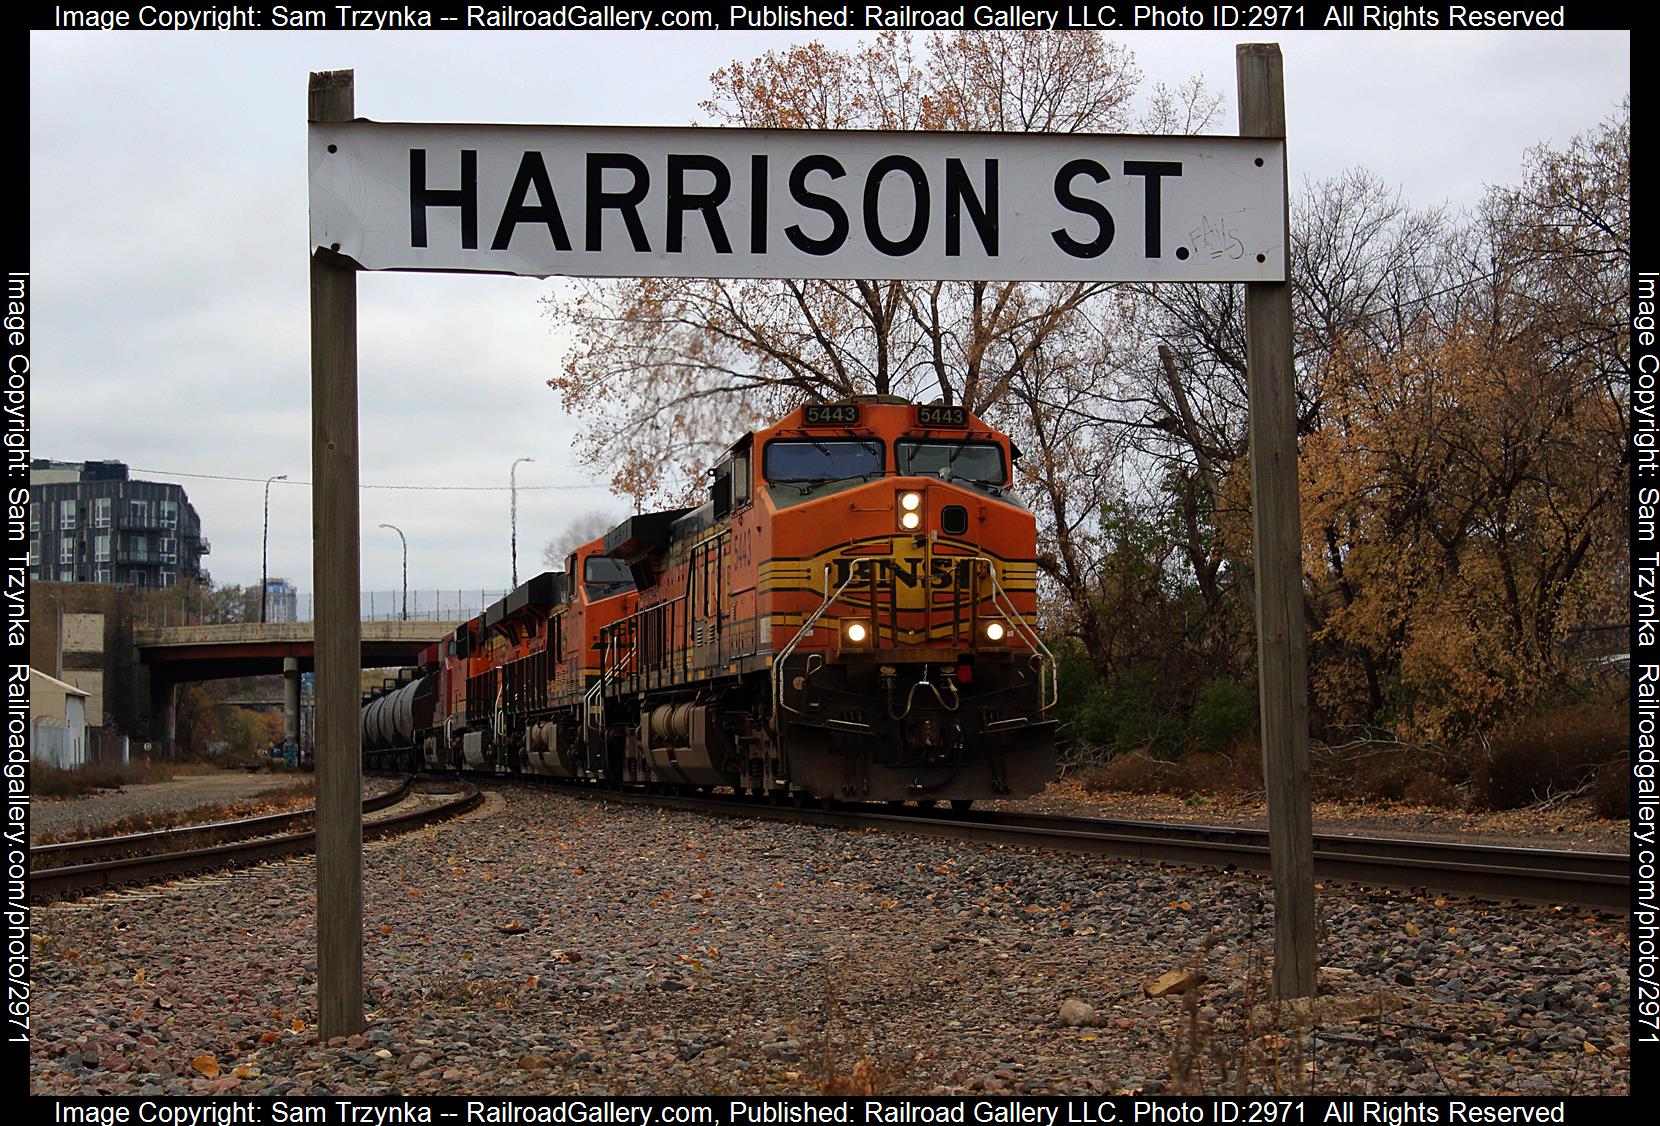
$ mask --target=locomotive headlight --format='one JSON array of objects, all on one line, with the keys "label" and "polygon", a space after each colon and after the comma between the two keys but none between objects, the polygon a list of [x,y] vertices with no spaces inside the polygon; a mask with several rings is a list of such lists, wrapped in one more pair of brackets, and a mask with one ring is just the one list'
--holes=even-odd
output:
[{"label": "locomotive headlight", "polygon": [[988,639],[995,641],[1001,640],[1005,634],[1005,629],[1001,622],[992,621],[988,623],[985,628],[985,633]]},{"label": "locomotive headlight", "polygon": [[848,640],[855,643],[859,643],[864,641],[867,635],[867,630],[864,624],[855,621],[850,623],[846,626],[845,632]]},{"label": "locomotive headlight", "polygon": [[[921,520],[920,514],[915,511],[907,511],[901,514],[900,520],[901,526],[907,530],[915,530],[920,526]],[[912,497],[916,494],[910,494]]]},{"label": "locomotive headlight", "polygon": [[901,496],[901,504],[903,509],[909,512],[913,512],[920,508],[922,499],[920,494],[915,492],[907,492]]}]

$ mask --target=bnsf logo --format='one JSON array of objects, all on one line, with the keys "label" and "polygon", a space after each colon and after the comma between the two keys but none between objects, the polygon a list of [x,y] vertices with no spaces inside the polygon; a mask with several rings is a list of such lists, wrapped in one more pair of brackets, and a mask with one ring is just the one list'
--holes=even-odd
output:
[{"label": "bnsf logo", "polygon": [[[891,580],[900,586],[913,589],[924,586],[934,589],[954,588],[965,590],[970,586],[970,566],[968,561],[945,558],[936,558],[927,561],[920,559],[898,560],[882,559],[860,565],[853,586],[868,581],[873,573],[878,584],[885,585]],[[838,586],[846,582],[853,573],[856,560],[849,558],[839,558],[832,561],[834,566],[834,584]]]}]

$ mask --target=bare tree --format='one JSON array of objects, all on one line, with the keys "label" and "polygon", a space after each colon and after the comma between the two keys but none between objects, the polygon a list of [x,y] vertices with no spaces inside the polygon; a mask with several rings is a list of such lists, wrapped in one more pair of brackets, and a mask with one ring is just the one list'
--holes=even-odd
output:
[{"label": "bare tree", "polygon": [[[696,492],[706,463],[741,429],[805,403],[870,392],[963,405],[992,417],[1048,341],[1111,287],[1100,284],[790,280],[650,279],[580,283],[573,299],[547,298],[549,314],[575,340],[564,370],[549,381],[568,409],[588,422],[577,449],[585,461],[609,473],[613,487],[640,500],[678,498]],[[720,69],[703,109],[715,123],[757,127],[1121,131],[1132,124],[1132,102],[1141,78],[1127,50],[1092,33],[964,33],[927,37],[920,52],[910,36],[889,33],[856,48],[837,52],[816,41]],[[1214,119],[1217,103],[1197,80],[1177,90],[1155,90],[1151,113],[1203,127]]]}]

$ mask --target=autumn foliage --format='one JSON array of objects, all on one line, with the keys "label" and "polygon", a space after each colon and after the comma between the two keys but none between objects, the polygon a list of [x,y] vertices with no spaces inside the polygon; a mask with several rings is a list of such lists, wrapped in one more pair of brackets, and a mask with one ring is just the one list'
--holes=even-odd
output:
[{"label": "autumn foliage", "polygon": [[[1630,268],[1629,107],[1564,147],[1531,149],[1513,186],[1497,187],[1471,212],[1414,208],[1365,169],[1304,186],[1293,198],[1293,282],[1306,605],[1316,734],[1335,746],[1357,728],[1429,746],[1473,745],[1536,711],[1585,697],[1583,664],[1571,645],[1579,628],[1624,620],[1629,354],[1622,314]],[[1010,433],[1023,452],[1017,484],[1039,520],[1044,623],[1062,653],[1066,717],[1074,740],[1172,756],[1189,749],[1225,754],[1254,730],[1254,660],[1243,295],[1241,286],[646,279],[573,283],[546,298],[549,316],[570,347],[550,386],[585,426],[577,454],[639,505],[696,498],[713,455],[746,428],[804,403],[875,391],[966,406]],[[1220,128],[1220,101],[1200,80],[1147,90],[1127,48],[1095,34],[954,33],[919,38],[890,33],[841,51],[814,42],[722,67],[701,107],[706,124],[768,127],[1198,132]]]}]

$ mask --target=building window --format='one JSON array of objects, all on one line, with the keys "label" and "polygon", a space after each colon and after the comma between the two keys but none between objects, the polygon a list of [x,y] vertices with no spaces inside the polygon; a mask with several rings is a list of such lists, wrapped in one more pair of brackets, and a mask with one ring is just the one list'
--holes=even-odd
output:
[{"label": "building window", "polygon": [[149,527],[151,522],[151,509],[149,500],[131,499],[129,503],[130,522],[133,527]]},{"label": "building window", "polygon": [[31,533],[38,531],[40,521],[39,504],[35,503],[31,503],[29,507],[29,529]]},{"label": "building window", "polygon": [[112,570],[108,568],[98,568],[95,573],[95,582],[107,584],[112,582]]},{"label": "building window", "polygon": [[129,561],[137,563],[149,563],[149,542],[147,537],[139,535],[131,537],[129,552]]},{"label": "building window", "polygon": [[93,527],[98,528],[107,528],[111,526],[111,520],[112,502],[110,497],[94,498],[94,510]]},{"label": "building window", "polygon": [[162,500],[158,502],[159,510],[159,521],[162,527],[172,529],[178,528],[178,506],[176,501],[170,500]]},{"label": "building window", "polygon": [[64,569],[59,571],[59,581],[67,583],[74,582],[74,571],[71,569]]},{"label": "building window", "polygon": [[110,561],[111,536],[107,532],[95,536],[95,562],[106,563]]},{"label": "building window", "polygon": [[149,586],[149,578],[148,573],[140,570],[133,570],[131,573],[131,581],[134,586],[141,589]]},{"label": "building window", "polygon": [[60,540],[60,549],[59,556],[60,564],[73,564],[75,560],[75,544],[72,538],[66,537]]},{"label": "building window", "polygon": [[160,587],[173,587],[176,583],[176,572],[163,570],[160,574]]},{"label": "building window", "polygon": [[62,530],[74,530],[76,526],[76,500],[64,500],[59,502],[59,525]]},{"label": "building window", "polygon": [[163,563],[177,563],[177,539],[164,537],[158,540],[158,560]]},{"label": "building window", "polygon": [[41,545],[40,540],[35,538],[30,539],[29,557],[31,567],[37,566],[41,561]]}]

